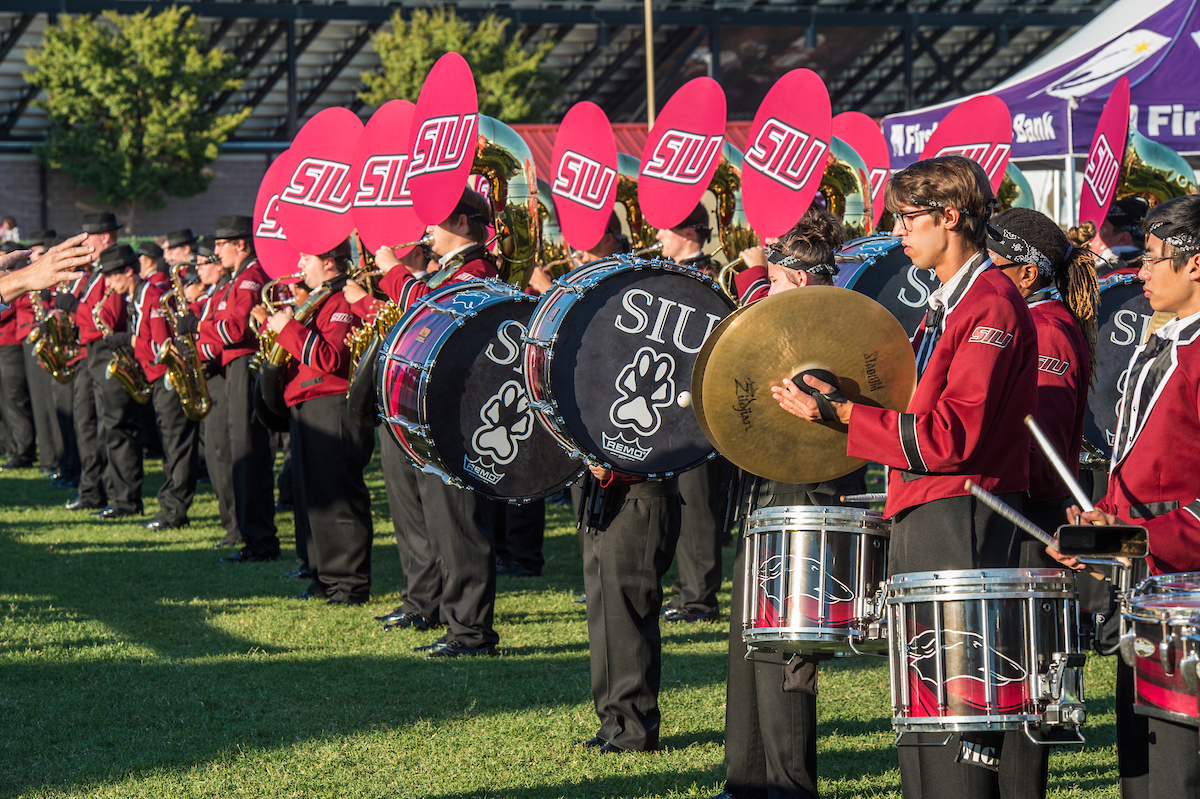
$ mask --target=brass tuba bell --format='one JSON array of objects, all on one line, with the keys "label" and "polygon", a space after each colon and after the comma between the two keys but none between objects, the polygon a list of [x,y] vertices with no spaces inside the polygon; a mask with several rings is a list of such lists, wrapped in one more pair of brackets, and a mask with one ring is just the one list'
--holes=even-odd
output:
[{"label": "brass tuba bell", "polygon": [[1198,192],[1193,170],[1182,156],[1167,146],[1153,141],[1131,126],[1127,138],[1125,150],[1121,160],[1119,179],[1113,201],[1135,196],[1143,197],[1151,209],[1161,202]]},{"label": "brass tuba bell", "polygon": [[873,230],[869,174],[862,158],[847,142],[832,136],[825,169],[820,184],[820,190],[826,200],[828,211],[842,220],[847,240],[871,234]]},{"label": "brass tuba bell", "polygon": [[487,198],[491,206],[496,234],[497,269],[501,280],[517,286],[527,285],[541,248],[537,177],[532,153],[528,145],[515,130],[502,122],[486,115],[480,115],[478,137],[471,173],[484,177],[488,183]]}]

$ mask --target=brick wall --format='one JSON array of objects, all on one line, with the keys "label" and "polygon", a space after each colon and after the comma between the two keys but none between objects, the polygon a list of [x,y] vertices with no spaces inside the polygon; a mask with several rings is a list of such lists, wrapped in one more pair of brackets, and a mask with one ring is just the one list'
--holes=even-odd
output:
[{"label": "brick wall", "polygon": [[[268,164],[268,155],[223,155],[208,167],[215,175],[207,191],[189,198],[168,197],[166,207],[158,212],[137,208],[132,232],[127,229],[122,233],[143,236],[161,235],[173,230],[188,227],[199,233],[211,233],[216,216],[230,213],[252,215],[257,190]],[[0,155],[0,216],[10,215],[16,218],[23,235],[41,227],[41,190],[38,164],[34,155]],[[53,170],[46,174],[46,196],[47,224],[61,235],[78,232],[82,214],[106,210],[114,211],[121,222],[126,222],[127,209],[110,207],[94,203],[92,190],[77,185],[63,171]]]}]

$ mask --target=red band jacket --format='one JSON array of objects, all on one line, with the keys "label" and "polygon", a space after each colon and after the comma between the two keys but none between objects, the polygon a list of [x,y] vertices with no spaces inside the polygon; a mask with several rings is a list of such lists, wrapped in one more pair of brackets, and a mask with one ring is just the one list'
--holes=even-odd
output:
[{"label": "red band jacket", "polygon": [[291,407],[307,400],[347,393],[350,359],[349,347],[345,343],[346,336],[355,325],[356,320],[343,293],[339,289],[323,301],[316,313],[303,323],[291,319],[276,337],[276,342],[291,355],[284,374],[284,395],[286,406]]},{"label": "red band jacket", "polygon": [[[216,306],[215,298],[219,295],[223,296],[230,279],[226,275],[210,291],[202,295],[189,305],[189,309],[197,318],[201,325],[206,321],[212,321]],[[220,340],[206,342],[200,341],[197,336],[197,345],[202,359],[221,365],[221,355],[224,349],[223,344]]]},{"label": "red band jacket", "polygon": [[213,296],[214,308],[209,318],[199,320],[197,342],[215,354],[219,350],[222,367],[241,357],[251,355],[257,350],[258,340],[250,324],[250,311],[261,302],[261,291],[268,278],[256,259],[252,255],[242,265],[228,283]]},{"label": "red band jacket", "polygon": [[762,266],[754,266],[746,269],[739,273],[735,277],[739,305],[746,306],[769,295],[770,285],[767,268]]},{"label": "red band jacket", "polygon": [[165,292],[162,287],[148,281],[142,281],[137,284],[132,295],[130,319],[130,331],[134,337],[133,342],[134,355],[141,365],[149,382],[154,382],[167,371],[166,366],[154,362],[159,349],[172,334],[161,307],[161,298]]},{"label": "red band jacket", "polygon": [[1150,552],[1147,562],[1153,574],[1200,570],[1200,449],[1195,445],[1200,439],[1200,313],[1181,320],[1172,320],[1134,352],[1119,412],[1107,493],[1097,507],[1130,523],[1147,527]]},{"label": "red band jacket", "polygon": [[[937,499],[967,495],[967,478],[994,493],[1024,492],[1029,484],[1029,432],[1022,420],[1037,409],[1037,339],[1032,316],[1014,284],[979,252],[945,285],[944,302],[945,311],[941,336],[936,340],[906,413],[856,404],[849,423],[848,455],[891,466],[885,516]],[[928,329],[922,325],[912,342],[919,353]]]},{"label": "red band jacket", "polygon": [[[434,290],[425,281],[414,276],[402,266],[395,266],[380,281],[379,286],[388,298],[402,308],[407,309],[414,303]],[[458,266],[450,277],[438,282],[439,286],[461,281],[497,277],[498,273],[493,262],[484,257],[474,257]],[[368,296],[355,303],[351,310],[362,319],[372,320],[385,303]],[[476,251],[484,252],[483,245],[477,245],[462,254],[469,259]],[[439,275],[437,271],[430,276],[430,280],[436,280]]]},{"label": "red band jacket", "polygon": [[[85,346],[102,338],[101,334],[94,324],[93,310],[95,306],[105,294],[107,287],[104,275],[97,270],[93,275],[83,280],[82,287],[76,295],[79,299],[80,303],[76,311],[76,321],[79,333],[79,343]],[[115,291],[110,300],[117,296]]]},{"label": "red band jacket", "polygon": [[18,326],[16,300],[11,304],[0,311],[0,346],[6,346],[19,345],[22,340],[18,333]]},{"label": "red band jacket", "polygon": [[34,310],[34,302],[38,303],[44,311],[45,305],[36,293],[31,298],[30,293],[24,293],[15,299],[12,305],[16,310],[17,322],[17,335],[20,343],[24,343],[37,325]]},{"label": "red band jacket", "polygon": [[[1028,303],[1037,330],[1038,352],[1038,387],[1036,420],[1066,464],[1078,464],[1085,417],[1090,375],[1090,356],[1082,332],[1062,300],[1050,298],[1047,292],[1028,297]],[[1036,444],[1031,442],[1029,501],[1036,502],[1061,499],[1069,496],[1069,490]]]}]

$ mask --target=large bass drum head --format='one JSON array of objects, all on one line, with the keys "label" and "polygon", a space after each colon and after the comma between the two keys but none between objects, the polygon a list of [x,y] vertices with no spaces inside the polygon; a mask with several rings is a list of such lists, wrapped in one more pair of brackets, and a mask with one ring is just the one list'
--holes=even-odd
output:
[{"label": "large bass drum head", "polygon": [[852,289],[877,301],[895,316],[911,340],[926,313],[929,296],[940,284],[934,272],[917,268],[904,253],[900,238],[889,235],[873,235],[848,241],[834,257],[840,270],[835,280],[835,286]]},{"label": "large bass drum head", "polygon": [[709,278],[685,267],[648,264],[615,272],[587,289],[565,315],[552,348],[551,389],[564,425],[580,448],[610,467],[627,474],[649,477],[682,472],[701,464],[715,453],[689,404],[692,369],[706,337],[735,306]]},{"label": "large bass drum head", "polygon": [[1093,390],[1089,393],[1084,430],[1084,438],[1107,456],[1111,455],[1116,426],[1118,407],[1125,388],[1125,374],[1134,351],[1146,338],[1154,312],[1144,295],[1143,282],[1132,275],[1109,275],[1100,280],[1100,306],[1097,320],[1096,373]]},{"label": "large bass drum head", "polygon": [[445,468],[467,487],[498,499],[514,501],[542,498],[556,492],[581,475],[583,465],[569,456],[533,416],[522,375],[521,340],[537,302],[531,297],[486,305],[451,334],[440,349],[431,368],[425,405],[429,435]]}]

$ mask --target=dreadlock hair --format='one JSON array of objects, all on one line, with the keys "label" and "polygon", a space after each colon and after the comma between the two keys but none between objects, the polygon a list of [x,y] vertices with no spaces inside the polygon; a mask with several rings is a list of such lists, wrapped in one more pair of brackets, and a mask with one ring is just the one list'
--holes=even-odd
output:
[{"label": "dreadlock hair", "polygon": [[994,226],[1011,231],[1042,252],[1053,264],[1053,281],[1065,305],[1080,328],[1088,348],[1091,374],[1090,381],[1094,383],[1096,371],[1097,318],[1099,304],[1099,290],[1096,276],[1094,254],[1085,246],[1073,243],[1052,220],[1040,212],[1026,208],[1012,208],[996,215],[993,219]]},{"label": "dreadlock hair", "polygon": [[[842,222],[829,212],[813,204],[793,228],[783,235],[774,246],[776,250],[796,258],[805,263],[815,265],[825,264],[834,265],[834,253],[845,241],[845,231]],[[805,269],[810,275],[810,285],[833,285],[833,276],[815,272]]]}]

